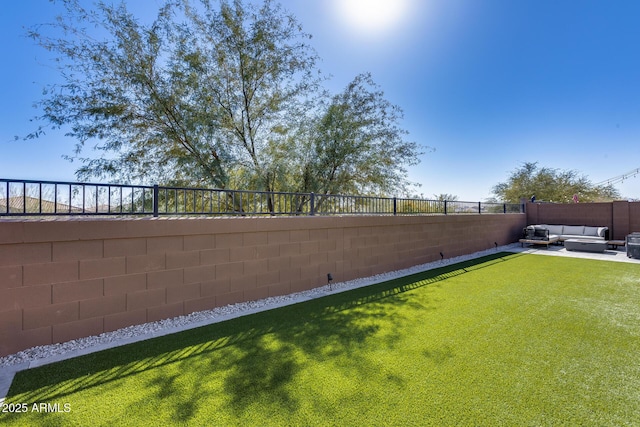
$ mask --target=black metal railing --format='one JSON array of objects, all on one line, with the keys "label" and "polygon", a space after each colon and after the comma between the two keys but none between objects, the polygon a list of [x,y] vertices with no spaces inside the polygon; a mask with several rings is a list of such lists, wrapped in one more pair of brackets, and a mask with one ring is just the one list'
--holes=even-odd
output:
[{"label": "black metal railing", "polygon": [[151,215],[156,217],[162,215],[241,215],[245,216],[266,215],[414,215],[499,213],[508,214],[525,212],[523,204],[451,201],[347,195],[325,195],[319,194],[173,187],[46,181],[0,179],[0,216],[105,215],[117,216],[126,215]]}]

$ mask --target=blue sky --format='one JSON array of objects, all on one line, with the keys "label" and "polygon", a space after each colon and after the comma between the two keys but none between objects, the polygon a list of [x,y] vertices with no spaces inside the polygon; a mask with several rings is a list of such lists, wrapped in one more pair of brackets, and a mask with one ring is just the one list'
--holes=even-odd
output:
[{"label": "blue sky", "polygon": [[[640,24],[640,2],[633,0],[599,1],[585,0],[368,0],[364,9],[361,0],[281,0],[282,5],[299,19],[305,31],[313,35],[312,43],[322,60],[320,67],[333,78],[325,85],[336,93],[359,73],[369,71],[384,91],[387,99],[403,108],[405,116],[402,126],[410,132],[409,139],[432,148],[423,155],[419,165],[410,169],[410,179],[422,185],[415,191],[428,197],[443,193],[456,195],[461,200],[478,201],[490,197],[493,186],[508,179],[509,173],[528,161],[538,161],[540,166],[577,171],[597,183],[640,167]],[[60,157],[71,152],[75,143],[61,132],[48,131],[46,135],[33,141],[13,141],[14,135],[25,135],[38,126],[29,120],[39,112],[32,105],[38,100],[45,85],[58,81],[58,74],[48,61],[48,54],[25,36],[25,28],[53,20],[60,6],[43,0],[27,0],[5,3],[0,18],[0,57],[4,58],[0,73],[0,178],[74,180],[75,165]],[[640,198],[640,175],[616,186],[625,198]],[[131,8],[142,13],[160,0],[129,0]]]}]

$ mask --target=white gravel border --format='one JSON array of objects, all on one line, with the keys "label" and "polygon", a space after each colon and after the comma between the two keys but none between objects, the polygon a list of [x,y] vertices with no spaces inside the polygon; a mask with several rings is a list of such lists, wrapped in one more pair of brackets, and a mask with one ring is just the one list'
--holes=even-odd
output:
[{"label": "white gravel border", "polygon": [[520,243],[516,243],[476,252],[472,254],[445,259],[400,270],[338,283],[323,286],[306,291],[254,301],[239,303],[169,319],[128,327],[110,332],[56,344],[35,347],[0,358],[0,404],[3,402],[15,374],[20,371],[127,344],[174,333],[288,305],[374,284],[487,255],[501,251],[512,252],[520,252]]}]

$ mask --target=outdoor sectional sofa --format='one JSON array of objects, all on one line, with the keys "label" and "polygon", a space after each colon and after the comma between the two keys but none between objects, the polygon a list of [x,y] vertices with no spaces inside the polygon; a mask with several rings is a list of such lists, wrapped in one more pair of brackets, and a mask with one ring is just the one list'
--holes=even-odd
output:
[{"label": "outdoor sectional sofa", "polygon": [[525,239],[556,240],[562,242],[571,239],[578,239],[597,240],[608,241],[609,237],[609,232],[608,227],[578,226],[568,225],[553,225],[542,224],[538,225],[529,225],[522,231]]}]

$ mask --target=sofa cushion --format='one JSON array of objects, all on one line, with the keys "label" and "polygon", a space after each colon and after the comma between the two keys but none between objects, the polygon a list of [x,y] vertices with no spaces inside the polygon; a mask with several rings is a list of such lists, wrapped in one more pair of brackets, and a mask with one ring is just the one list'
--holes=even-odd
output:
[{"label": "sofa cushion", "polygon": [[563,225],[544,225],[544,227],[548,229],[550,234],[557,235],[562,235],[563,233]]},{"label": "sofa cushion", "polygon": [[608,227],[596,227],[598,228],[597,233],[598,236],[604,238],[605,236],[605,234],[608,229]]},{"label": "sofa cushion", "polygon": [[563,235],[584,235],[584,226],[564,226],[563,229]]},{"label": "sofa cushion", "polygon": [[585,226],[583,234],[586,236],[599,236],[598,231],[598,227]]},{"label": "sofa cushion", "polygon": [[586,236],[582,234],[580,235],[565,235],[567,234],[560,236],[560,240],[565,241],[570,239],[585,240],[604,240],[603,238],[595,236]]}]

